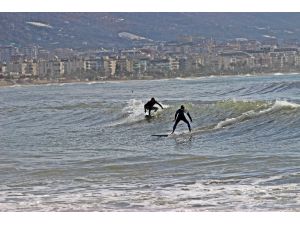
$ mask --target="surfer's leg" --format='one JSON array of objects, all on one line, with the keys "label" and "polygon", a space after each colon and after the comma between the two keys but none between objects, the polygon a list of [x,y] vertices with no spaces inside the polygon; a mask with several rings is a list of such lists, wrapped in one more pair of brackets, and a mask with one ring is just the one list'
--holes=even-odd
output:
[{"label": "surfer's leg", "polygon": [[189,123],[187,119],[185,118],[183,119],[182,119],[188,126],[190,132],[191,132],[191,128]]},{"label": "surfer's leg", "polygon": [[188,121],[187,120],[187,124],[190,132],[191,132],[191,127]]},{"label": "surfer's leg", "polygon": [[174,133],[175,130],[177,125],[180,120],[181,119],[177,119],[174,124],[172,133]]}]

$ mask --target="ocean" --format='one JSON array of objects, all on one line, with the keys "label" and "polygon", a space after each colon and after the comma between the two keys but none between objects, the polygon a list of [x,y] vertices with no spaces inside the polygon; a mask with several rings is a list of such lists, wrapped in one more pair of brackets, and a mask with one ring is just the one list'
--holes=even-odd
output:
[{"label": "ocean", "polygon": [[[269,75],[227,76],[217,76],[155,80],[96,82],[85,83],[14,86],[0,88],[0,212],[14,211],[52,211],[142,212],[223,211],[300,211],[300,74],[273,74]],[[178,124],[175,135],[166,137],[154,137],[153,134],[169,134],[172,130],[175,111],[184,104],[193,119],[191,124],[193,132],[189,135],[187,125],[182,122]],[[151,119],[146,119],[143,106],[152,96],[165,107],[158,110]]]}]

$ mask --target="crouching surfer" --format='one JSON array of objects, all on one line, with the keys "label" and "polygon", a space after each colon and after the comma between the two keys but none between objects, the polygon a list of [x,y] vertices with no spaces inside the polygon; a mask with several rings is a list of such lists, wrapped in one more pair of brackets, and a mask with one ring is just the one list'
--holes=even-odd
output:
[{"label": "crouching surfer", "polygon": [[154,110],[155,112],[159,109],[158,108],[153,106],[156,104],[158,105],[163,109],[162,105],[159,103],[153,98],[151,98],[151,100],[147,102],[144,106],[144,110],[146,114],[147,109],[149,112],[149,116],[151,116],[151,110]]}]

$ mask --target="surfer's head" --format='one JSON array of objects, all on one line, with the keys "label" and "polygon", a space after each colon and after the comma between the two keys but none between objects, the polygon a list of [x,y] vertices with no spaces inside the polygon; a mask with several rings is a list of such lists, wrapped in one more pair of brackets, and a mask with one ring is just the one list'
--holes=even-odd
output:
[{"label": "surfer's head", "polygon": [[185,108],[184,105],[181,105],[181,109],[185,110],[183,109]]},{"label": "surfer's head", "polygon": [[155,98],[153,97],[152,96],[151,101],[155,101]]}]

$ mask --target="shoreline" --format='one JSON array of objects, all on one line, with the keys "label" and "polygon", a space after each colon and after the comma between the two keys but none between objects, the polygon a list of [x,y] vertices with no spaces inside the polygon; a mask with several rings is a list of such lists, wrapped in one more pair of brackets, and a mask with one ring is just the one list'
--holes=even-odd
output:
[{"label": "shoreline", "polygon": [[32,85],[36,86],[41,85],[51,85],[51,84],[55,85],[64,84],[81,83],[85,84],[88,83],[115,82],[121,82],[137,80],[161,80],[157,78],[155,79],[151,78],[143,79],[113,79],[93,80],[82,80],[72,79],[54,80],[34,79],[30,79],[26,78],[28,79],[8,80],[0,80],[0,88],[3,87],[22,86]]},{"label": "shoreline", "polygon": [[195,79],[211,77],[217,77],[240,76],[250,76],[279,75],[287,75],[300,74],[300,72],[296,72],[295,71],[291,72],[281,72],[261,73],[249,74],[251,73],[245,74],[211,74],[200,76],[189,76],[167,77],[159,77],[161,78],[149,76],[147,77],[141,77],[141,79],[136,78],[132,79],[133,78],[126,79],[122,78],[118,79],[113,79],[93,80],[89,80],[67,79],[57,80],[35,79],[27,79],[29,78],[14,80],[3,80],[5,79],[0,80],[0,88],[5,87],[34,85],[35,86],[41,85],[72,84],[81,83],[85,84],[88,83],[115,82],[138,81],[144,81],[148,80],[150,81],[154,80],[177,79]]}]

